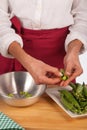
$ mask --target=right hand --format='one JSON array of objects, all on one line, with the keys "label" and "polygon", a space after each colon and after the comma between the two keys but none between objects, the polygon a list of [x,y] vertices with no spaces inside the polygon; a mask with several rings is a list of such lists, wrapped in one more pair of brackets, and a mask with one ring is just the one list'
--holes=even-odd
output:
[{"label": "right hand", "polygon": [[61,73],[59,72],[58,68],[56,68],[46,64],[43,62],[34,58],[28,54],[22,49],[18,43],[14,41],[9,47],[8,49],[8,53],[15,57],[23,66],[32,76],[37,84],[48,84],[52,85],[53,84],[57,84],[59,83],[61,78],[59,77],[61,77]]}]

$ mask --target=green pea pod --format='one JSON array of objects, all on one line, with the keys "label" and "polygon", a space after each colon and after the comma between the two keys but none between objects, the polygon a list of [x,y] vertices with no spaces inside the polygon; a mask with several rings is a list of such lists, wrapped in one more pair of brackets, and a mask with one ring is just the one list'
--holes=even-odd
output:
[{"label": "green pea pod", "polygon": [[74,113],[80,113],[78,109],[73,106],[74,105],[67,101],[67,99],[63,96],[65,95],[61,94],[61,101],[65,108],[73,112]]},{"label": "green pea pod", "polygon": [[73,90],[76,91],[76,84],[72,82],[70,82],[69,86],[70,84],[70,88],[71,86]]},{"label": "green pea pod", "polygon": [[64,69],[60,69],[61,74],[62,72],[61,80],[63,80],[64,81],[68,79],[68,77],[69,76],[65,75],[65,73]]},{"label": "green pea pod", "polygon": [[68,102],[72,104],[72,105],[80,110],[80,106],[78,102],[72,94],[72,93],[67,90],[60,90],[60,94],[61,92],[65,98],[66,98]]},{"label": "green pea pod", "polygon": [[83,109],[86,105],[87,107],[87,101],[80,101],[80,104]]},{"label": "green pea pod", "polygon": [[86,105],[82,111],[82,114],[87,113],[87,107]]},{"label": "green pea pod", "polygon": [[86,98],[87,98],[87,87],[83,81],[83,93]]},{"label": "green pea pod", "polygon": [[79,99],[79,101],[85,101],[86,100],[84,94],[85,85],[83,88],[83,85],[82,85],[78,83],[77,84],[76,94]]},{"label": "green pea pod", "polygon": [[79,93],[79,95],[73,91],[72,90],[72,94],[73,94],[75,98],[79,103],[82,102],[86,101],[85,97],[82,96],[84,95],[80,95]]},{"label": "green pea pod", "polygon": [[83,87],[80,83],[76,83],[76,93],[78,94],[82,94],[83,92]]},{"label": "green pea pod", "polygon": [[87,111],[87,107],[86,105],[84,110],[85,110],[86,113]]}]

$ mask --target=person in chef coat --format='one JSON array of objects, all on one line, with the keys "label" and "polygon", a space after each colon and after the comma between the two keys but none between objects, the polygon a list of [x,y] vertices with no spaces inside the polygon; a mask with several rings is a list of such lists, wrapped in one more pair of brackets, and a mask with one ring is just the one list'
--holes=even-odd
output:
[{"label": "person in chef coat", "polygon": [[[1,0],[0,5],[0,74],[1,74],[13,71],[27,71],[32,75],[35,80],[36,83],[39,84],[45,83],[46,84],[58,84],[62,86],[66,86],[67,85],[78,76],[83,72],[79,59],[79,54],[81,54],[87,50],[87,1],[85,0]],[[65,74],[70,77],[65,81],[61,81],[61,76],[63,75],[59,72],[62,67],[65,71]]]}]

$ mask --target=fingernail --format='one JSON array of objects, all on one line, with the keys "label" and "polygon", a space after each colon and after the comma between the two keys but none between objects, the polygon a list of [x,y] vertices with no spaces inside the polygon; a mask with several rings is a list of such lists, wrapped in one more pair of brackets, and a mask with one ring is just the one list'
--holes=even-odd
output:
[{"label": "fingernail", "polygon": [[64,75],[60,72],[59,75],[62,76]]},{"label": "fingernail", "polygon": [[66,72],[67,75],[71,75],[71,73],[70,72]]}]

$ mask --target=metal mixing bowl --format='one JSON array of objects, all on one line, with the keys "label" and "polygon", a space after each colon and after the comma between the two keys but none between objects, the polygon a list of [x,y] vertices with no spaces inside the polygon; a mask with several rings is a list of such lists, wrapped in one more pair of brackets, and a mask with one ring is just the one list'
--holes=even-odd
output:
[{"label": "metal mixing bowl", "polygon": [[47,85],[41,84],[42,85],[37,85],[32,77],[28,72],[20,71],[18,72],[11,72],[4,74],[0,75],[0,95],[2,99],[3,100],[8,104],[12,106],[16,106],[21,107],[31,105],[37,102],[42,94],[45,92],[46,86]]}]

